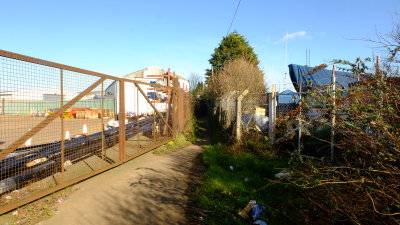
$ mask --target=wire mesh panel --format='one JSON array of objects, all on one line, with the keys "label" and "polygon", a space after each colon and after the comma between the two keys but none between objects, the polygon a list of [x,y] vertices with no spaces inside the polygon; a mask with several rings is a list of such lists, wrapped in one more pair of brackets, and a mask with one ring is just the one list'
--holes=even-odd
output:
[{"label": "wire mesh panel", "polygon": [[[95,159],[104,146],[101,140],[104,135],[103,126],[105,114],[102,109],[108,108],[111,115],[114,107],[113,101],[104,100],[102,88],[110,82],[99,82],[99,77],[87,75],[49,66],[2,57],[0,58],[1,68],[0,74],[1,78],[0,92],[4,103],[4,114],[0,118],[2,126],[0,133],[2,148],[0,166],[1,171],[0,182],[1,206],[14,203],[78,178],[88,174],[102,167],[105,163]],[[13,193],[19,193],[16,198]]]},{"label": "wire mesh panel", "polygon": [[[33,193],[44,188],[55,186],[55,182],[46,182],[39,184],[37,182],[48,177],[52,174],[57,171],[60,166],[60,155],[52,151],[54,145],[59,145],[61,138],[61,133],[56,131],[60,126],[60,119],[55,119],[44,124],[48,117],[48,113],[47,108],[59,108],[61,104],[60,99],[60,70],[4,57],[0,57],[0,97],[3,103],[3,115],[0,116],[0,155],[2,159],[0,162],[0,207],[10,203],[18,202],[22,198],[28,197]],[[3,153],[10,149],[16,149],[10,154]]]},{"label": "wire mesh panel", "polygon": [[[126,80],[114,77],[3,51],[0,51],[0,125],[0,195],[0,211],[5,212],[30,201],[113,167],[171,140],[172,134],[171,126],[172,116],[172,103],[170,87],[156,88],[151,84]],[[182,91],[182,103],[186,101]],[[185,105],[173,103],[181,108]]]},{"label": "wire mesh panel", "polygon": [[242,129],[247,130],[253,129],[260,132],[264,132],[268,130],[268,116],[266,108],[267,108],[267,102],[268,102],[266,93],[251,93],[251,92],[244,96],[241,103],[242,107],[241,111],[242,113]]},{"label": "wire mesh panel", "polygon": [[329,87],[320,87],[306,93],[302,95],[302,106],[298,116],[301,126],[300,133],[301,131],[301,139],[302,153],[311,156],[321,157],[325,157],[329,156],[330,152],[331,130],[331,110],[330,103],[331,92]]},{"label": "wire mesh panel", "polygon": [[172,131],[170,130],[171,124],[171,99],[167,89],[158,89],[149,85],[141,84],[136,85],[133,83],[125,82],[125,111],[126,117],[125,121],[126,125],[126,154],[128,158],[142,153],[151,147],[165,142],[166,140],[171,138]]}]

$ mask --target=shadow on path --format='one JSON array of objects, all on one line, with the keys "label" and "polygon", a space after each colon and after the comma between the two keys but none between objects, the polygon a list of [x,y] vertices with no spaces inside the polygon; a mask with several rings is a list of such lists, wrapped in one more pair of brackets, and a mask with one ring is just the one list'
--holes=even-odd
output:
[{"label": "shadow on path", "polygon": [[[195,189],[199,186],[201,174],[205,171],[202,161],[201,154],[203,150],[200,145],[191,145],[180,149],[172,150],[160,155],[149,153],[112,170],[93,178],[87,183],[83,182],[79,185],[80,190],[74,193],[65,203],[55,215],[48,220],[42,224],[68,224],[97,225],[120,224],[197,224],[201,223],[197,214]],[[207,129],[203,130],[205,137],[198,144],[208,144]]]}]

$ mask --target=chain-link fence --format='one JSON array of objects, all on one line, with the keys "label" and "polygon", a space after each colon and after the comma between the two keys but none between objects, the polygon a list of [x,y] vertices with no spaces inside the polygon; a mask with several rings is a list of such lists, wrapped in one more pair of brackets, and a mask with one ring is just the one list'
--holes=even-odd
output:
[{"label": "chain-link fence", "polygon": [[267,94],[263,93],[252,93],[250,92],[243,97],[241,105],[242,129],[246,131],[253,130],[260,132],[268,132],[268,99]]},{"label": "chain-link fence", "polygon": [[232,136],[236,134],[236,138],[240,138],[242,132],[253,131],[260,133],[269,134],[269,135],[273,142],[274,131],[274,127],[277,117],[283,117],[298,108],[298,99],[297,94],[284,92],[278,93],[277,92],[271,93],[257,93],[246,91],[244,92],[231,92],[224,95],[216,100],[215,103],[214,113],[224,128],[228,130]]},{"label": "chain-link fence", "polygon": [[[331,139],[332,110],[322,101],[331,101],[332,94],[332,90],[330,86],[325,86],[306,93],[300,93],[289,90],[276,91],[276,85],[271,85],[269,93],[253,93],[248,91],[242,92],[230,92],[217,99],[215,103],[214,113],[225,129],[238,139],[240,139],[243,132],[252,131],[259,133],[261,135],[268,135],[270,142],[274,143],[291,142],[291,148],[293,151],[301,149],[308,149],[301,153],[315,157],[328,157],[332,148]],[[311,99],[314,103],[318,98],[318,103],[312,104],[308,104]]]}]

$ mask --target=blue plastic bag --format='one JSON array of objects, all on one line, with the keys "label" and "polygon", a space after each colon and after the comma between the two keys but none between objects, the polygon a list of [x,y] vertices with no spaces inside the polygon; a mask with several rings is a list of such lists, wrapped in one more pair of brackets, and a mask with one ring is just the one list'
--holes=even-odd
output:
[{"label": "blue plastic bag", "polygon": [[267,223],[265,221],[261,220],[257,220],[252,224],[259,225],[267,225]]},{"label": "blue plastic bag", "polygon": [[259,204],[257,204],[253,206],[252,211],[252,217],[253,221],[258,219],[259,218],[263,217],[262,216],[263,211],[265,208],[265,207]]}]

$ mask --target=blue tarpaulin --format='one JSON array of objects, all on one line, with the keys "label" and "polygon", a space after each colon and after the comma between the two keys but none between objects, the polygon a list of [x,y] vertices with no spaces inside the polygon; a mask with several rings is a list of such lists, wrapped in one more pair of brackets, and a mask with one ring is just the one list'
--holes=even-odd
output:
[{"label": "blue tarpaulin", "polygon": [[298,102],[299,101],[299,97],[297,93],[290,90],[287,90],[283,91],[279,94],[278,94],[277,98],[278,104],[293,104]]},{"label": "blue tarpaulin", "polygon": [[[301,92],[306,92],[308,88],[306,84],[312,84],[313,87],[320,87],[326,85],[330,85],[332,80],[332,70],[324,69],[308,76],[302,76],[300,75],[308,73],[314,69],[314,67],[302,66],[293,64],[289,64],[289,71],[290,77],[295,88],[299,93],[300,85],[300,81],[302,81],[302,88]],[[335,71],[336,77],[336,83],[342,88],[347,89],[349,83],[356,82],[357,80],[357,75],[347,72],[339,71]]]}]

